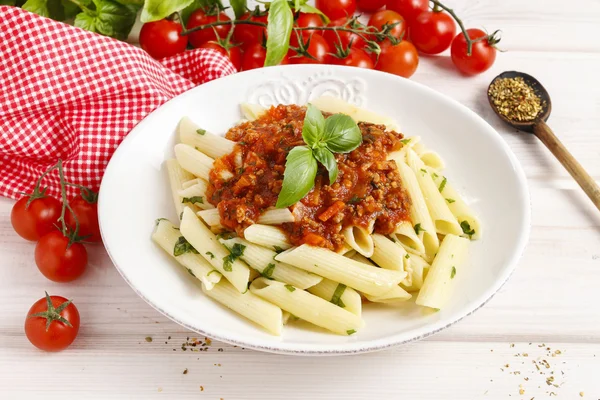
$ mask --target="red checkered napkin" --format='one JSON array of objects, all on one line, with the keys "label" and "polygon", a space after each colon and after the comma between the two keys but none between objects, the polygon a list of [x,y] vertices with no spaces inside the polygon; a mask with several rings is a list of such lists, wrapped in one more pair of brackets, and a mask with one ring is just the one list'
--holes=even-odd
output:
[{"label": "red checkered napkin", "polygon": [[[194,50],[157,62],[140,49],[125,43],[42,17],[14,7],[0,6],[0,195],[15,198],[20,197],[19,192],[31,190],[39,176],[60,158],[64,160],[66,180],[98,190],[104,171],[115,149],[134,126],[152,111],[171,98],[197,85],[236,72],[229,60],[212,50]],[[52,195],[59,196],[59,178],[54,174],[43,182]],[[76,189],[69,187],[70,195],[74,195]]]}]

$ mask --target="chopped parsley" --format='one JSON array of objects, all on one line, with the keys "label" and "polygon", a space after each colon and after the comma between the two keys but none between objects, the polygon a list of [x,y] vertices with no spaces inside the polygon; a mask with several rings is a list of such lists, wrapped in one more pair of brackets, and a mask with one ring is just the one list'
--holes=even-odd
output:
[{"label": "chopped parsley", "polygon": [[363,199],[359,197],[356,195],[354,195],[348,202],[348,204],[357,204],[363,200]]},{"label": "chopped parsley", "polygon": [[215,256],[212,252],[206,252],[205,254],[211,258],[212,260],[213,258],[214,260]]},{"label": "chopped parsley", "polygon": [[204,204],[204,200],[202,196],[195,196],[191,197],[185,197],[182,199],[182,203],[183,203],[198,204],[196,203]]},{"label": "chopped parsley", "polygon": [[401,142],[401,143],[405,145],[411,142],[412,139],[410,138],[406,139],[402,139]]},{"label": "chopped parsley", "polygon": [[451,272],[450,278],[452,279],[454,278],[456,274],[456,270],[455,266],[453,266]]},{"label": "chopped parsley", "polygon": [[286,283],[285,287],[288,291],[293,292],[297,289],[294,286],[287,284]]},{"label": "chopped parsley", "polygon": [[414,226],[415,233],[418,235],[421,231],[425,232],[425,229],[422,228],[420,223],[419,223]]},{"label": "chopped parsley", "polygon": [[156,218],[155,224],[157,227],[160,223],[160,222],[164,220],[165,221],[169,221],[165,218],[158,218],[157,220]]},{"label": "chopped parsley", "polygon": [[198,129],[197,128],[196,133],[200,135],[204,135],[206,134],[206,130],[202,129]]},{"label": "chopped parsley", "polygon": [[269,279],[273,279],[272,276],[275,269],[276,265],[272,263],[269,263],[262,272],[261,275]]},{"label": "chopped parsley", "polygon": [[206,277],[210,276],[211,274],[217,272],[216,270],[211,270],[211,271],[207,273]]},{"label": "chopped parsley", "polygon": [[243,255],[244,250],[246,246],[236,242],[230,250],[230,254],[224,257],[223,260],[223,269],[228,272],[232,272],[232,265],[235,260]]},{"label": "chopped parsley", "polygon": [[440,193],[444,190],[445,187],[447,182],[447,178],[445,177],[444,177],[438,188]]},{"label": "chopped parsley", "polygon": [[199,254],[197,250],[182,236],[180,236],[177,241],[174,247],[173,254],[176,257],[184,254],[190,252],[195,254]]},{"label": "chopped parsley", "polygon": [[404,258],[407,259],[411,258],[409,257],[411,256],[407,253]]},{"label": "chopped parsley", "polygon": [[427,174],[427,170],[426,170],[422,168],[420,170],[424,175]]},{"label": "chopped parsley", "polygon": [[396,243],[396,239],[390,236],[389,239],[394,243]]},{"label": "chopped parsley", "polygon": [[181,212],[179,216],[179,219],[182,220],[183,214],[183,212]]},{"label": "chopped parsley", "polygon": [[187,268],[186,268],[189,274],[195,277],[196,277],[196,276],[191,269]]},{"label": "chopped parsley", "polygon": [[335,290],[330,302],[342,308],[345,308],[345,305],[341,299],[341,297],[346,289],[346,285],[342,284],[338,284],[338,285]]},{"label": "chopped parsley", "polygon": [[352,329],[348,330],[347,331],[347,335],[352,335],[357,332],[355,331],[357,330]]},{"label": "chopped parsley", "polygon": [[469,223],[466,221],[462,221],[460,224],[464,234],[468,235],[470,240],[475,233],[475,230],[471,228]]},{"label": "chopped parsley", "polygon": [[433,178],[437,178],[440,176],[438,174],[434,172],[433,174],[432,172],[432,176]]},{"label": "chopped parsley", "polygon": [[454,203],[455,201],[455,200],[450,198],[446,198],[446,201],[450,204]]},{"label": "chopped parsley", "polygon": [[273,246],[274,251],[278,254],[284,251],[284,249],[283,249],[279,246]]}]

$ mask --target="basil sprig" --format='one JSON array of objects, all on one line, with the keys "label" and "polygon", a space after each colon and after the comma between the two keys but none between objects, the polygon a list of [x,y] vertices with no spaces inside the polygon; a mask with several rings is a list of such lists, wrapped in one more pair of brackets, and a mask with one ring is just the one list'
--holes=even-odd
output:
[{"label": "basil sprig", "polygon": [[277,201],[276,208],[283,208],[288,207],[301,199],[312,189],[318,168],[317,161],[321,163],[328,171],[330,185],[336,181],[338,174],[338,168],[334,153],[347,153],[357,148],[362,142],[362,134],[357,124],[349,116],[342,114],[335,114],[325,119],[320,110],[309,103],[304,121],[302,133],[303,140],[308,145],[295,147],[287,154],[283,185]]},{"label": "basil sprig", "polygon": [[290,6],[286,0],[273,0],[269,5],[269,9],[267,31],[266,56],[264,66],[271,66],[278,65],[283,59],[287,53],[293,26],[293,14]]}]

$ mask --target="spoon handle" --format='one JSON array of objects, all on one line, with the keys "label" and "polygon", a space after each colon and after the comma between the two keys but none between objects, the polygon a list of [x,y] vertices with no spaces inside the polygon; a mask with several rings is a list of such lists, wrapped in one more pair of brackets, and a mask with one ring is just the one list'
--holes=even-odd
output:
[{"label": "spoon handle", "polygon": [[600,187],[566,148],[556,136],[551,129],[544,121],[535,124],[533,129],[535,134],[554,155],[577,182],[592,201],[596,207],[600,210]]}]

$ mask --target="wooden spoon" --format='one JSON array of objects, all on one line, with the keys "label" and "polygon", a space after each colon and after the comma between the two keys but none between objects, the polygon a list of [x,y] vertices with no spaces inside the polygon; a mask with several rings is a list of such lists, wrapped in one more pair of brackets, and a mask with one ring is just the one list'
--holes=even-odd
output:
[{"label": "wooden spoon", "polygon": [[491,106],[494,111],[500,118],[513,127],[519,130],[534,133],[554,155],[577,182],[592,201],[596,207],[600,210],[600,187],[566,148],[546,123],[551,113],[551,100],[549,95],[545,88],[541,85],[537,79],[525,73],[514,71],[506,71],[499,75],[491,82],[490,87],[497,79],[506,78],[522,77],[525,82],[534,89],[537,95],[541,98],[543,108],[536,119],[532,121],[515,121],[508,118],[499,112],[494,103],[488,91],[488,99]]}]

